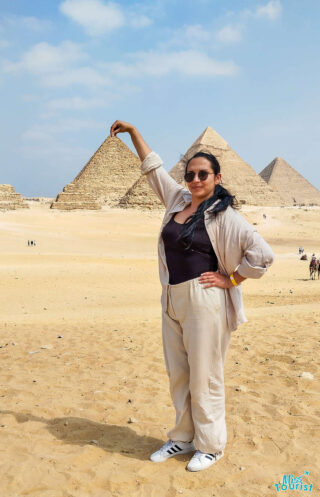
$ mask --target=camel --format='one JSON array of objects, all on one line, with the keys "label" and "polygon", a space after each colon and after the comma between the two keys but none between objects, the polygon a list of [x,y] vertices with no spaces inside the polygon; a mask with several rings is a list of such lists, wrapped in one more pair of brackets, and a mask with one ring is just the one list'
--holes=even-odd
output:
[{"label": "camel", "polygon": [[319,276],[319,266],[318,262],[316,258],[312,258],[309,265],[310,277],[310,279],[315,280],[315,276],[318,271],[318,278]]}]

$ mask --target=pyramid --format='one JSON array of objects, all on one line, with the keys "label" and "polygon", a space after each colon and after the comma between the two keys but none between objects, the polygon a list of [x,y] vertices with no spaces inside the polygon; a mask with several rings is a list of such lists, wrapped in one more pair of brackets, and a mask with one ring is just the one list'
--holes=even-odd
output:
[{"label": "pyramid", "polygon": [[119,206],[123,208],[134,208],[136,207],[144,210],[163,209],[164,206],[149,185],[145,175],[144,175],[139,178],[119,201]]},{"label": "pyramid", "polygon": [[16,193],[14,187],[10,185],[6,184],[0,184],[0,210],[13,210],[19,208],[29,208],[28,204],[24,202],[22,195]]},{"label": "pyramid", "polygon": [[100,209],[103,204],[111,206],[116,206],[120,199],[140,176],[140,160],[117,136],[113,137],[108,136],[102,144],[72,182],[65,186],[62,191],[51,205],[51,208],[67,210],[78,209]]},{"label": "pyramid", "polygon": [[284,160],[280,157],[276,157],[273,161],[260,172],[260,176],[270,185],[273,190],[277,191],[286,203],[293,204],[302,204],[309,205],[311,204],[320,205],[320,191],[318,190]]},{"label": "pyramid", "polygon": [[278,192],[274,191],[253,169],[252,167],[241,158],[215,130],[209,126],[204,131],[191,146],[175,166],[170,170],[169,174],[180,184],[184,184],[184,172],[187,161],[196,153],[202,151],[214,155],[220,164],[222,176],[222,185],[229,190],[231,194],[235,195],[238,201],[244,204],[274,206],[285,204]]}]

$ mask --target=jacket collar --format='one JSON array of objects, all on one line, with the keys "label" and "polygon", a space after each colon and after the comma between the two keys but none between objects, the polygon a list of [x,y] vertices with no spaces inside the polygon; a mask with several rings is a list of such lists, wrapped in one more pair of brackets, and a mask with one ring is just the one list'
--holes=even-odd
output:
[{"label": "jacket collar", "polygon": [[188,191],[186,191],[183,195],[183,199],[187,204],[187,202],[189,203],[190,202],[192,198],[192,194]]}]

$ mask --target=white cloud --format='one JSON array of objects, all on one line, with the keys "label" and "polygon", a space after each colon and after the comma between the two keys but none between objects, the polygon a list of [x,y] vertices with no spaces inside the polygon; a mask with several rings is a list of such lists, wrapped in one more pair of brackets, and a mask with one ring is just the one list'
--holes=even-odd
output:
[{"label": "white cloud", "polygon": [[78,112],[82,115],[82,111],[86,111],[93,109],[103,109],[107,108],[112,104],[123,101],[125,95],[126,96],[133,95],[140,91],[140,88],[131,84],[121,82],[117,82],[116,86],[108,89],[100,88],[95,91],[95,96],[82,96],[84,95],[65,97],[52,99],[43,103],[43,110],[39,116],[42,119],[47,120],[67,112],[68,116],[72,115],[73,112],[76,117]]},{"label": "white cloud", "polygon": [[130,17],[129,19],[129,23],[132,27],[137,28],[141,28],[146,27],[152,24],[152,20],[146,16],[144,15],[133,15],[130,20]]},{"label": "white cloud", "polygon": [[125,22],[125,18],[120,7],[116,4],[112,2],[106,4],[99,0],[65,0],[60,6],[60,11],[72,20],[82,26],[89,35],[94,36],[98,36],[112,31],[124,25]]},{"label": "white cloud", "polygon": [[234,43],[241,41],[242,37],[242,30],[239,26],[237,27],[233,26],[229,24],[225,26],[218,31],[216,35],[216,39],[221,42],[229,44]]},{"label": "white cloud", "polygon": [[136,12],[137,6],[135,5],[124,11],[120,5],[111,1],[106,3],[102,0],[64,0],[60,5],[60,11],[83,28],[87,34],[94,37],[104,35],[124,26],[130,26],[134,28],[143,28],[152,24],[152,20],[148,16]]},{"label": "white cloud", "polygon": [[218,61],[201,52],[193,50],[184,50],[186,51],[168,52],[159,52],[153,51],[133,53],[128,57],[134,62],[124,63],[113,63],[108,66],[113,74],[119,77],[133,76],[138,77],[146,75],[155,76],[163,76],[172,72],[176,72],[190,76],[231,76],[237,73],[239,68],[231,61]]},{"label": "white cloud", "polygon": [[242,40],[244,31],[247,25],[248,17],[254,18],[263,17],[273,20],[280,16],[282,9],[280,0],[270,0],[267,4],[259,6],[254,10],[244,10],[239,13],[233,12],[227,12],[226,17],[231,18],[237,17],[233,24],[230,22],[217,31],[211,30],[203,25],[199,24],[184,25],[175,30],[167,30],[165,41],[158,43],[158,47],[164,51],[173,47],[182,47],[186,50],[191,49],[200,50],[207,47],[214,47],[217,42],[227,44],[233,44],[238,43]]},{"label": "white cloud", "polygon": [[4,17],[2,23],[5,28],[26,29],[37,32],[44,32],[53,27],[53,23],[50,21],[45,19],[41,19],[33,16],[23,16],[11,15]]},{"label": "white cloud", "polygon": [[81,46],[69,41],[64,41],[60,45],[56,46],[43,42],[35,45],[22,56],[19,61],[15,62],[7,61],[3,61],[3,71],[8,73],[15,72],[26,71],[38,77],[41,85],[47,87],[63,88],[74,85],[78,85],[87,86],[93,88],[104,86],[110,84],[110,80],[105,71],[98,70],[91,66],[77,66],[80,62],[88,57],[83,51]]},{"label": "white cloud", "polygon": [[42,85],[47,87],[64,88],[70,86],[76,85],[85,86],[92,88],[109,85],[111,82],[109,77],[100,73],[95,69],[91,67],[78,67],[80,68],[66,69],[57,73],[43,75],[41,82]]},{"label": "white cloud", "polygon": [[102,98],[92,98],[74,97],[65,98],[55,99],[48,101],[46,105],[49,111],[54,111],[52,112],[63,110],[85,110],[93,108],[104,107],[106,106],[106,101]]},{"label": "white cloud", "polygon": [[26,141],[41,141],[46,140],[54,135],[58,135],[62,133],[78,132],[85,129],[102,129],[106,127],[105,123],[90,119],[79,119],[69,118],[67,119],[63,119],[58,122],[53,123],[55,124],[47,123],[35,124],[25,131],[22,135],[22,139]]},{"label": "white cloud", "polygon": [[[73,167],[78,163],[78,168],[83,166],[92,152],[91,150],[84,147],[78,141],[76,144],[64,143],[62,142],[61,137],[46,135],[40,142],[37,140],[36,144],[27,140],[22,141],[19,147],[21,155],[24,160],[39,161],[38,164],[43,164],[45,160],[47,170],[53,167],[54,175],[50,186],[51,192],[52,192],[52,183],[57,180],[57,176],[65,177],[61,185],[54,194],[52,193],[50,195],[56,195],[62,188],[63,183],[68,183],[71,179],[64,176],[66,167]],[[35,172],[37,166],[35,164]]]},{"label": "white cloud", "polygon": [[[124,55],[122,61],[107,63],[96,62],[95,66],[82,65],[82,60],[89,58],[83,51],[81,46],[69,41],[65,41],[58,45],[51,45],[45,42],[34,45],[16,62],[4,61],[3,66],[4,72],[11,73],[28,72],[37,77],[40,85],[47,88],[65,88],[73,86],[84,86],[96,91],[106,90],[119,92],[119,80],[125,81],[130,76],[137,78],[147,75],[152,77],[164,76],[171,73],[178,73],[188,76],[231,76],[237,73],[240,68],[232,61],[220,61],[212,58],[204,52],[199,50],[182,50],[178,51],[158,50],[143,51]],[[71,104],[69,99],[69,104],[75,106],[85,105],[85,103],[75,100]],[[189,35],[199,37],[199,30],[190,30]],[[125,93],[138,90],[132,86],[129,90],[124,89]]]},{"label": "white cloud", "polygon": [[21,57],[20,61],[16,62],[11,62],[5,61],[4,66],[5,72],[13,72],[21,70],[26,70],[34,74],[54,73],[68,67],[75,62],[85,57],[79,45],[69,41],[65,41],[58,46],[51,45],[46,42],[42,42],[35,45]]},{"label": "white cloud", "polygon": [[198,25],[188,25],[184,27],[185,37],[187,41],[192,42],[206,42],[210,40],[211,34],[207,31],[201,25],[197,24]]},{"label": "white cloud", "polygon": [[169,32],[162,38],[166,40],[158,43],[158,47],[164,50],[168,49],[172,47],[182,47],[185,49],[193,48],[197,48],[209,43],[212,41],[213,35],[209,32],[200,24],[193,25],[184,25],[177,29]]},{"label": "white cloud", "polygon": [[256,9],[255,15],[258,17],[265,17],[271,20],[274,20],[281,16],[282,8],[280,1],[278,0],[270,0],[266,5],[260,6]]}]

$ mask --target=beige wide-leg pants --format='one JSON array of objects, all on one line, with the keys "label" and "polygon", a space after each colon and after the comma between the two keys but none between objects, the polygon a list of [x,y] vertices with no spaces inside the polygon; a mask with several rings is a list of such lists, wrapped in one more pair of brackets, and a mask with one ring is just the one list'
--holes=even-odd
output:
[{"label": "beige wide-leg pants", "polygon": [[168,294],[167,311],[162,311],[162,339],[165,362],[170,384],[170,392],[176,412],[176,424],[167,434],[168,438],[174,441],[187,441],[194,440],[195,448],[206,453],[213,453],[224,449],[227,439],[225,416],[224,363],[231,336],[227,326],[225,299],[225,291],[217,287],[204,288],[197,277],[186,282],[168,286]]}]

